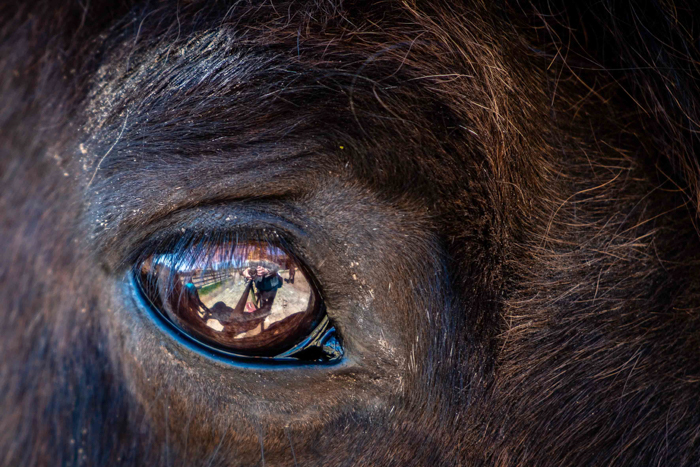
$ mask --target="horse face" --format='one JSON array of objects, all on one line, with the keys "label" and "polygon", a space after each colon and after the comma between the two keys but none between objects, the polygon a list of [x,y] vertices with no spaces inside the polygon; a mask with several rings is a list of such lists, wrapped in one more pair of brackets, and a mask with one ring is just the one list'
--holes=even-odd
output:
[{"label": "horse face", "polygon": [[[695,56],[674,9],[644,12],[572,9],[566,21],[535,5],[305,3],[224,4],[193,1],[182,4],[114,3],[61,6],[44,2],[7,8],[2,25],[0,137],[2,288],[0,439],[6,465],[255,465],[549,465],[597,463],[696,463],[696,301],[695,160],[692,156],[693,91],[685,74],[666,87],[673,65]],[[672,64],[643,73],[640,65],[652,56]],[[640,34],[640,24],[668,42],[660,45]],[[653,20],[660,15],[681,25],[666,30]],[[687,56],[674,55],[673,40],[686,44]],[[618,31],[610,41],[598,40],[605,30]]]}]

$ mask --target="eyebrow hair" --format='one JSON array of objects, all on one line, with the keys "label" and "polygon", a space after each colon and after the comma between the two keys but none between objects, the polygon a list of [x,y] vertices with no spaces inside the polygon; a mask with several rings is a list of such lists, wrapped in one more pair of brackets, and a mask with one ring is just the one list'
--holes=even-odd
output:
[{"label": "eyebrow hair", "polygon": [[89,167],[88,185],[97,177],[126,166],[131,170],[136,162],[145,167],[208,158],[218,158],[246,147],[254,152],[253,146],[283,142],[287,144],[304,130],[312,129],[320,123],[316,111],[309,111],[310,104],[320,99],[339,98],[337,92],[318,82],[319,71],[281,54],[242,46],[232,31],[215,29],[172,50],[171,44],[161,44],[136,53],[126,44],[116,47],[112,57],[107,59],[99,76],[107,76],[93,82],[94,94],[87,106],[85,130],[86,139],[81,147],[83,167]]},{"label": "eyebrow hair", "polygon": [[[429,174],[438,172],[443,176],[455,162],[443,145],[468,142],[452,134],[450,111],[428,90],[418,89],[419,81],[406,81],[410,67],[396,67],[396,63],[373,61],[369,65],[350,55],[343,56],[342,65],[330,61],[306,62],[283,51],[237,44],[232,35],[211,33],[171,50],[168,44],[134,53],[126,46],[105,61],[87,107],[83,141],[78,144],[86,193],[85,225],[97,250],[131,229],[139,229],[160,216],[201,203],[300,194],[318,182],[323,170],[330,170],[384,193],[387,199],[414,196],[419,204],[438,193],[429,183]],[[431,127],[431,121],[412,118],[424,112],[441,117]]]},{"label": "eyebrow hair", "polygon": [[[195,163],[204,160],[230,160],[233,154],[242,159],[258,160],[262,158],[272,161],[288,155],[282,146],[275,151],[258,150],[261,146],[294,144],[299,147],[299,138],[295,133],[308,128],[310,120],[297,106],[295,114],[271,101],[265,102],[253,88],[245,95],[239,92],[234,95],[228,94],[215,83],[201,84],[199,92],[195,96],[188,94],[144,97],[143,92],[133,91],[112,112],[107,119],[110,124],[91,135],[88,142],[80,147],[84,154],[83,165],[94,168],[88,182],[88,187],[96,176],[107,178],[115,171],[125,168],[132,170],[136,167],[146,169],[169,164]],[[305,147],[311,146],[310,141],[302,141]],[[86,145],[94,149],[89,154],[86,149]]]},{"label": "eyebrow hair", "polygon": [[164,50],[145,52],[139,57],[131,57],[131,72],[117,63],[113,78],[95,84],[98,91],[89,103],[83,141],[78,144],[86,191],[87,207],[84,218],[97,250],[129,229],[137,229],[162,215],[197,204],[227,200],[282,196],[302,192],[321,168],[338,167],[338,155],[328,151],[328,140],[322,133],[318,108],[311,103],[317,99],[346,98],[315,82],[315,74],[278,56],[255,52],[243,54],[233,49],[228,38],[207,37],[187,46],[188,53],[167,63],[163,60]]}]

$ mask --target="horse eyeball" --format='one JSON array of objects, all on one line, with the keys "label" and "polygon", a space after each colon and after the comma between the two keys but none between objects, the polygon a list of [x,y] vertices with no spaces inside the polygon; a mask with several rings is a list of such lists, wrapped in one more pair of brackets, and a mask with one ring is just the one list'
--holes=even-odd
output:
[{"label": "horse eyeball", "polygon": [[139,264],[135,275],[143,294],[160,316],[189,338],[205,346],[231,355],[250,358],[289,359],[320,361],[336,361],[342,357],[342,346],[326,315],[323,302],[306,269],[282,248],[267,242],[244,242],[246,243],[210,245],[195,252],[152,254]]}]

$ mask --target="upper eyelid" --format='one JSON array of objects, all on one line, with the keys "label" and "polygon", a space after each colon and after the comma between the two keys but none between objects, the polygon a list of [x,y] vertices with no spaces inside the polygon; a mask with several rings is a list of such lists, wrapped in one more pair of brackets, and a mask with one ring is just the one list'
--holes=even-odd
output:
[{"label": "upper eyelid", "polygon": [[303,223],[291,220],[286,216],[277,213],[263,200],[256,200],[256,203],[233,203],[229,205],[218,205],[201,207],[175,212],[145,227],[144,231],[138,231],[129,233],[101,258],[108,270],[118,270],[125,269],[149,250],[153,252],[156,245],[173,244],[184,235],[205,237],[227,232],[231,234],[266,230],[270,232],[275,232],[282,237],[293,239],[296,244],[309,241],[308,226],[313,226],[312,222],[305,218]]},{"label": "upper eyelid", "polygon": [[[138,171],[132,172],[136,179],[127,184],[129,190],[117,189],[112,185],[95,184],[85,193],[88,200],[81,228],[88,232],[95,249],[111,248],[123,238],[134,232],[142,232],[154,224],[164,224],[163,220],[199,209],[206,210],[216,206],[234,206],[240,209],[260,201],[271,202],[297,199],[304,196],[312,180],[317,180],[318,175],[312,167],[284,167],[266,179],[246,178],[245,174],[234,174],[224,177],[225,170],[212,167],[200,176],[197,186],[188,186],[186,181],[181,180],[182,174],[139,179]],[[195,176],[188,167],[187,176],[191,178]]]}]

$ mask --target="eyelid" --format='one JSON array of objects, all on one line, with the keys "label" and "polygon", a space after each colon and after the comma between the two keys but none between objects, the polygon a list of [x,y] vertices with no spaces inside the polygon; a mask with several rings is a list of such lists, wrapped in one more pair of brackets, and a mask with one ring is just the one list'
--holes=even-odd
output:
[{"label": "eyelid", "polygon": [[[313,181],[318,179],[317,168],[300,164],[280,164],[279,170],[254,180],[244,176],[232,169],[232,158],[226,157],[217,164],[201,161],[189,166],[185,174],[181,169],[182,165],[162,165],[161,170],[138,170],[129,163],[129,190],[115,190],[96,182],[88,192],[90,200],[85,206],[84,222],[82,226],[89,234],[89,239],[97,258],[103,259],[105,253],[110,254],[116,249],[123,249],[126,240],[132,248],[156,231],[167,227],[173,223],[188,224],[197,223],[192,214],[200,212],[197,216],[201,220],[218,211],[245,216],[248,209],[253,210],[277,203],[298,199],[306,194]],[[195,176],[191,169],[201,167],[203,172]],[[110,257],[115,265],[122,258]],[[279,154],[280,147],[275,146],[274,151]],[[163,164],[162,154],[157,159]]]},{"label": "eyelid", "polygon": [[313,228],[313,222],[305,217],[302,228],[301,222],[293,222],[288,220],[298,214],[288,206],[257,200],[243,205],[221,205],[207,206],[175,212],[168,216],[148,224],[144,229],[131,233],[97,256],[107,270],[119,272],[126,270],[139,259],[156,252],[165,245],[174,245],[185,237],[211,238],[224,233],[231,235],[262,231],[276,234],[283,240],[294,255],[304,257],[300,250],[307,250],[311,241],[307,231],[309,227]]}]

